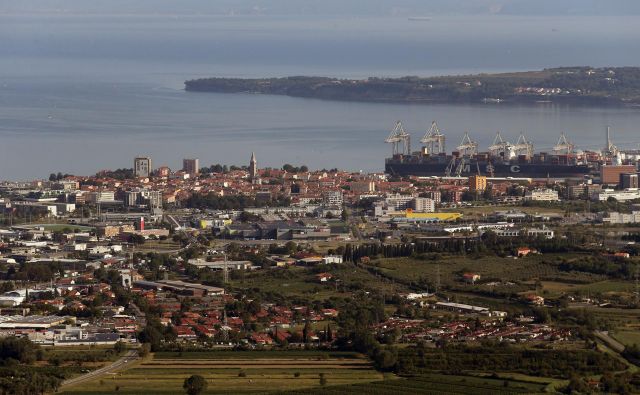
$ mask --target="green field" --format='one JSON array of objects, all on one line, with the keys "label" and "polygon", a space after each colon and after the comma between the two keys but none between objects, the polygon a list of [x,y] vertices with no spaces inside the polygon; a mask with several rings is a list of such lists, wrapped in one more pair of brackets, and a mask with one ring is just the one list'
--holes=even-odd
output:
[{"label": "green field", "polygon": [[175,352],[171,351],[157,352],[154,355],[154,360],[157,361],[167,359],[187,359],[191,360],[212,359],[250,359],[254,360],[267,359],[275,359],[279,358],[309,360],[314,359],[361,359],[365,357],[357,352],[341,351],[329,351],[325,352],[321,351],[292,350],[274,351],[235,351],[223,350],[221,351],[211,351]]},{"label": "green field", "polygon": [[319,389],[299,391],[290,391],[282,393],[288,395],[301,394],[365,394],[369,395],[386,394],[466,394],[492,394],[543,393],[548,383],[540,383],[479,377],[430,374],[421,376],[394,380],[388,380],[372,383],[330,387]]},{"label": "green field", "polygon": [[190,358],[201,353],[184,353],[181,358],[170,359],[167,354],[140,363],[133,367],[116,375],[101,378],[66,389],[63,394],[104,394],[116,392],[126,394],[152,393],[157,394],[177,394],[184,393],[182,387],[184,379],[194,374],[202,375],[208,382],[209,387],[206,394],[238,393],[264,393],[268,391],[277,391],[300,390],[320,387],[320,375],[323,374],[328,385],[360,384],[383,380],[383,375],[373,369],[369,361],[361,358],[353,358],[353,354],[349,354],[350,358],[338,358],[298,357],[294,354],[289,357],[275,357],[266,353],[258,358],[254,357],[260,352],[254,352],[253,356],[246,354],[238,358]]},{"label": "green field", "polygon": [[615,339],[626,346],[630,346],[636,344],[640,345],[640,329],[621,328],[614,331],[611,336]]},{"label": "green field", "polygon": [[72,224],[44,224],[40,225],[37,225],[42,227],[46,230],[54,232],[58,231],[62,231],[81,232],[85,232],[90,231],[94,229],[93,227],[84,226]]},{"label": "green field", "polygon": [[351,264],[344,264],[336,268],[327,267],[326,270],[339,280],[337,285],[332,281],[328,283],[322,284],[317,281],[315,276],[320,270],[301,267],[291,267],[284,269],[273,269],[246,273],[240,278],[231,277],[231,285],[237,289],[256,288],[263,292],[281,293],[291,297],[300,297],[313,300],[323,300],[333,296],[348,296],[350,291],[356,289],[380,291],[388,294],[404,290],[400,284],[394,284],[387,280],[373,275],[366,270],[356,267]]},{"label": "green field", "polygon": [[491,256],[476,258],[469,256],[446,256],[433,260],[421,260],[409,258],[387,258],[372,260],[371,265],[381,272],[390,277],[407,281],[414,281],[422,277],[434,283],[439,270],[441,285],[458,285],[462,284],[459,273],[463,271],[470,271],[482,275],[481,282],[492,281],[505,281],[522,282],[534,279],[561,279],[569,283],[578,281],[585,282],[603,281],[606,277],[587,273],[570,273],[561,271],[552,263],[557,256],[567,259],[577,256],[575,254],[545,254],[516,259]]},{"label": "green field", "polygon": [[607,280],[603,281],[599,281],[587,284],[579,284],[567,282],[547,281],[542,281],[542,289],[548,292],[549,295],[559,295],[565,293],[577,293],[585,295],[593,295],[599,293],[607,293],[611,292],[622,293],[628,293],[633,291],[634,287],[633,283],[619,280]]}]

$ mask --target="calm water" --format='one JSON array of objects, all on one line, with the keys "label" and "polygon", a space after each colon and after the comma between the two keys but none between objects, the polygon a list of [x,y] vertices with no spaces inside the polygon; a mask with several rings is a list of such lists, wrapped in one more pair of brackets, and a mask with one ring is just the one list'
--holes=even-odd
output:
[{"label": "calm water", "polygon": [[489,145],[497,129],[513,140],[523,130],[539,149],[550,149],[562,130],[583,149],[595,149],[604,145],[604,126],[612,125],[617,145],[635,148],[639,142],[640,109],[582,108],[547,106],[517,107],[489,105],[464,106],[345,103],[271,96],[188,93],[181,90],[183,80],[203,76],[242,76],[322,75],[351,77],[453,74],[485,71],[522,70],[565,65],[640,65],[640,18],[543,17],[444,17],[425,22],[410,22],[403,18],[374,18],[368,19],[182,16],[0,16],[0,179],[22,179],[47,176],[52,170],[87,175],[106,168],[130,167],[134,155],[152,155],[155,165],[179,166],[183,157],[198,156],[203,164],[248,162],[251,151],[256,151],[260,166],[280,166],[286,162],[320,168],[339,167],[365,171],[382,170],[384,157],[391,149],[382,143],[396,119],[402,119],[416,143],[434,118],[448,136],[448,148],[455,147],[466,129],[483,147]]}]

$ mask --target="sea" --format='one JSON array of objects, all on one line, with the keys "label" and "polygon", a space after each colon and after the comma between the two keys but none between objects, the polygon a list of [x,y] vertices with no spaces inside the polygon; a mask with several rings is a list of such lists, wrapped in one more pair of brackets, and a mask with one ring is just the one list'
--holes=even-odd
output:
[{"label": "sea", "polygon": [[640,66],[640,17],[539,16],[444,16],[428,18],[387,17],[178,15],[139,14],[109,15],[63,13],[3,14],[0,9],[0,180],[27,180],[47,177],[52,171],[87,176],[103,169],[131,168],[135,156],[151,156],[154,165],[180,169],[183,158],[198,157],[202,166],[219,163],[245,165],[254,151],[260,167],[280,167],[286,163],[320,169],[339,168],[363,172],[381,171],[392,148],[383,142],[398,119],[411,135],[414,149],[434,119],[446,135],[448,151],[454,149],[466,131],[482,148],[490,145],[497,131],[513,141],[523,132],[539,151],[550,150],[562,132],[581,149],[601,149],[605,143],[605,128],[610,125],[614,143],[623,148],[639,148],[640,108],[606,108],[557,105],[550,103],[522,106],[499,104],[452,105],[339,102],[265,95],[184,92],[184,80],[212,76],[245,78],[298,75],[335,76],[349,78],[450,75],[472,73],[531,70],[561,66]]}]

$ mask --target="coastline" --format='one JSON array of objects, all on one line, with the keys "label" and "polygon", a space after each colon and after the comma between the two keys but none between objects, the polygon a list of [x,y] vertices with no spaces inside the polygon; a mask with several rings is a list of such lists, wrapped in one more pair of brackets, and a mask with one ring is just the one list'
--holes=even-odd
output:
[{"label": "coastline", "polygon": [[544,104],[563,105],[621,107],[640,107],[640,67],[609,68],[572,67],[548,69],[537,71],[453,76],[382,78],[371,77],[367,79],[344,79],[309,76],[298,76],[275,78],[203,78],[185,81],[185,92],[199,92],[265,94],[336,101],[386,103],[423,104],[465,104],[520,105]]}]

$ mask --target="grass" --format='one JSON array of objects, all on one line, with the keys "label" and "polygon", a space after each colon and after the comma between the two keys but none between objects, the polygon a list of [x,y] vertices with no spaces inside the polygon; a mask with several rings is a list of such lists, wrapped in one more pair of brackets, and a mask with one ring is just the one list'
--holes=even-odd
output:
[{"label": "grass", "polygon": [[611,336],[618,341],[626,346],[630,346],[636,344],[640,345],[640,330],[636,329],[619,328],[612,333],[611,332]]},{"label": "grass", "polygon": [[292,267],[285,269],[272,269],[245,273],[242,278],[231,278],[231,285],[236,289],[256,288],[263,292],[282,293],[290,297],[300,297],[313,300],[323,300],[335,296],[347,296],[350,289],[358,289],[382,291],[389,294],[404,290],[401,285],[393,284],[387,280],[378,277],[361,268],[356,267],[351,264],[342,264],[335,268],[329,267],[325,269],[339,280],[337,288],[334,281],[322,285],[317,281],[315,275],[316,271],[311,268],[297,267]]},{"label": "grass", "polygon": [[420,260],[409,258],[385,258],[372,261],[372,265],[389,277],[407,281],[414,281],[420,278],[424,278],[434,284],[439,269],[441,285],[462,285],[459,275],[460,271],[472,271],[481,275],[481,281],[485,282],[490,280],[520,282],[529,281],[533,279],[539,279],[552,278],[565,280],[569,283],[578,280],[586,282],[602,281],[605,277],[584,273],[569,273],[560,271],[556,265],[550,263],[557,257],[570,258],[576,254],[546,254],[517,259],[491,256],[476,258],[469,256],[459,256],[455,255],[440,257],[436,260]]},{"label": "grass", "polygon": [[171,394],[184,393],[182,386],[184,379],[194,374],[202,375],[209,382],[209,389],[203,394],[238,393],[263,393],[269,391],[303,390],[320,386],[320,374],[324,375],[328,383],[335,385],[366,383],[382,380],[383,375],[372,368],[369,361],[361,358],[356,358],[354,353],[343,354],[349,358],[336,358],[318,359],[319,353],[292,353],[288,358],[275,353],[249,352],[244,354],[238,353],[238,358],[229,358],[237,353],[228,353],[222,358],[192,358],[197,355],[202,357],[218,355],[217,351],[206,353],[185,353],[178,359],[171,359],[171,353],[162,353],[152,359],[141,363],[132,368],[115,375],[80,384],[65,390],[64,394],[103,394],[116,392],[126,394],[152,393],[157,394]]},{"label": "grass", "polygon": [[44,224],[39,226],[43,227],[46,230],[54,232],[58,231],[69,230],[73,232],[84,232],[89,231],[95,229],[91,227],[70,224]]},{"label": "grass", "polygon": [[289,350],[284,351],[219,351],[173,352],[156,352],[153,360],[174,359],[179,358],[196,360],[199,359],[248,359],[253,360],[278,358],[297,359],[360,359],[364,356],[354,352],[341,352],[337,351],[325,352],[321,351]]},{"label": "grass", "polygon": [[412,377],[394,380],[388,380],[370,383],[341,386],[330,386],[320,389],[301,391],[289,391],[281,394],[369,394],[373,395],[380,394],[460,394],[464,393],[485,394],[543,393],[548,382],[539,383],[509,379],[482,377],[448,375],[440,374],[427,374],[416,377]]},{"label": "grass", "polygon": [[631,282],[627,282],[618,280],[606,280],[604,281],[598,281],[587,284],[580,284],[567,282],[547,281],[542,281],[542,289],[552,296],[557,296],[566,293],[580,293],[584,295],[591,294],[617,292],[629,293],[633,291],[634,286]]},{"label": "grass", "polygon": [[178,250],[181,248],[181,245],[172,241],[170,238],[166,240],[146,240],[144,244],[140,245],[137,249],[144,252],[156,252],[160,253]]}]

